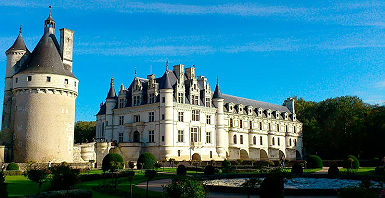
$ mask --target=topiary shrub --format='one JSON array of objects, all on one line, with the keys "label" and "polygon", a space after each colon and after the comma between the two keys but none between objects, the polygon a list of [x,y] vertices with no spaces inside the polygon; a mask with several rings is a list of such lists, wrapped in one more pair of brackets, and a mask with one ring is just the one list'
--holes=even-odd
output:
[{"label": "topiary shrub", "polygon": [[186,176],[187,170],[185,166],[183,165],[179,165],[177,168],[177,175],[180,176]]},{"label": "topiary shrub", "polygon": [[339,170],[337,165],[335,164],[334,164],[330,166],[328,170],[328,176],[331,177],[337,177],[339,174]]},{"label": "topiary shrub", "polygon": [[204,170],[204,174],[207,175],[214,175],[216,172],[215,168],[211,165],[207,165]]},{"label": "topiary shrub", "polygon": [[232,166],[230,162],[231,161],[229,161],[225,159],[226,160],[222,161],[222,169],[224,173],[226,173],[231,172],[232,168]]},{"label": "topiary shrub", "polygon": [[102,164],[102,168],[103,172],[110,171],[110,172],[114,172],[118,169],[122,169],[123,167],[123,157],[116,153],[108,153],[103,159]]},{"label": "topiary shrub", "polygon": [[321,168],[323,167],[323,163],[321,158],[319,156],[315,155],[310,155],[309,157],[308,155],[307,164],[307,168]]},{"label": "topiary shrub", "polygon": [[205,198],[206,194],[205,189],[201,182],[198,181],[189,177],[175,177],[174,179],[173,177],[171,184],[168,185],[163,187],[164,191],[165,191],[167,196],[165,197],[174,198]]},{"label": "topiary shrub", "polygon": [[348,155],[344,161],[344,168],[351,169],[358,169],[360,165],[359,162],[359,160],[353,155]]},{"label": "topiary shrub", "polygon": [[52,189],[57,190],[67,190],[71,188],[78,180],[78,176],[81,170],[77,169],[73,169],[66,163],[64,162],[59,165],[51,168],[52,177],[51,184]]},{"label": "topiary shrub", "polygon": [[19,168],[18,164],[17,164],[13,162],[12,161],[9,165],[8,163],[7,170],[19,170]]},{"label": "topiary shrub", "polygon": [[[140,155],[137,162],[137,168],[140,169],[152,169],[154,168],[154,164],[158,161],[157,160],[153,154],[148,152],[145,152]],[[138,167],[138,164],[142,164],[140,165]]]},{"label": "topiary shrub", "polygon": [[291,171],[292,174],[297,175],[302,175],[303,173],[303,168],[301,164],[297,162],[293,164]]}]

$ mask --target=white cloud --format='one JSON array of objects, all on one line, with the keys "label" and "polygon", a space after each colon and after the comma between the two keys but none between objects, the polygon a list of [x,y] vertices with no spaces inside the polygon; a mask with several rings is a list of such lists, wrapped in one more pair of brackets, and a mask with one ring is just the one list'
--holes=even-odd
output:
[{"label": "white cloud", "polygon": [[380,81],[375,83],[374,87],[377,88],[385,88],[385,79],[384,81]]}]

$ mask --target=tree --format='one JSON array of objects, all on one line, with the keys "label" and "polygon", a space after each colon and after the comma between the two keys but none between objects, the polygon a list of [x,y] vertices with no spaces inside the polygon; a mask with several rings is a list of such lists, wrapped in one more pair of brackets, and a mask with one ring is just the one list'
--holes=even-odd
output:
[{"label": "tree", "polygon": [[47,177],[49,174],[49,170],[48,170],[44,168],[40,168],[34,167],[36,168],[31,168],[29,169],[24,173],[27,178],[32,181],[38,184],[39,194],[41,189],[42,184],[46,181]]},{"label": "tree", "polygon": [[145,173],[145,177],[147,178],[146,193],[146,198],[148,198],[148,189],[149,181],[153,179],[157,174],[158,173],[154,170],[146,170]]},{"label": "tree", "polygon": [[[152,169],[154,168],[154,164],[158,161],[157,160],[153,154],[148,152],[143,152],[139,157],[137,163],[138,170],[139,169],[143,168],[146,169]],[[139,167],[138,165],[139,163],[140,165]]]},{"label": "tree", "polygon": [[91,142],[94,140],[96,133],[96,122],[94,121],[79,121],[75,123],[74,137],[75,143],[82,143]]},{"label": "tree", "polygon": [[129,171],[128,174],[128,179],[130,183],[130,197],[132,198],[133,197],[132,194],[132,182],[135,175],[135,172],[133,171]]},{"label": "tree", "polygon": [[102,168],[103,172],[109,171],[109,172],[113,173],[112,176],[113,179],[114,177],[114,187],[115,191],[116,191],[118,183],[118,178],[116,174],[116,171],[123,168],[123,159],[119,154],[115,153],[108,153],[103,159],[102,164]]},{"label": "tree", "polygon": [[51,167],[52,178],[51,185],[54,190],[58,190],[62,189],[69,190],[78,180],[78,176],[80,172],[78,169],[72,169],[67,163],[63,162],[59,165]]}]

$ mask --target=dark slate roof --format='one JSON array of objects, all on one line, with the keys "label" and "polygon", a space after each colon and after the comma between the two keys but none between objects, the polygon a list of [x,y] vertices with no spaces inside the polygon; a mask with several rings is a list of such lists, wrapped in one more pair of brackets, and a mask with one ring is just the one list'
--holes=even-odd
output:
[{"label": "dark slate roof", "polygon": [[11,50],[24,50],[29,52],[29,51],[26,46],[21,33],[20,32],[17,38],[13,44],[6,52],[10,51]]},{"label": "dark slate roof", "polygon": [[63,75],[67,76],[74,77],[73,73],[70,71],[65,69],[63,65],[59,51],[60,49],[58,42],[54,34],[49,34],[51,33],[46,32],[42,37],[33,51],[26,63],[21,68],[17,73],[35,73],[54,74]]},{"label": "dark slate roof", "polygon": [[106,98],[109,99],[115,99],[117,97],[116,94],[114,87],[110,87],[109,91]]},{"label": "dark slate roof", "polygon": [[213,95],[213,99],[216,98],[222,98],[222,94],[219,87],[219,85],[217,82],[216,87]]},{"label": "dark slate roof", "polygon": [[106,104],[104,103],[100,108],[99,113],[98,111],[97,115],[102,115],[106,114]]},{"label": "dark slate roof", "polygon": [[170,76],[172,75],[168,74],[173,72],[170,71],[166,71],[162,77],[161,76],[159,88],[162,89],[171,89],[173,88],[173,84],[171,84]]},{"label": "dark slate roof", "polygon": [[244,104],[242,105],[247,106],[249,105],[255,107],[253,108],[271,109],[272,111],[276,111],[277,110],[281,112],[286,112],[290,113],[289,109],[285,106],[268,103],[254,100],[238,97],[225,94],[222,94],[222,98],[224,98],[224,102],[226,103],[230,103],[231,102],[235,104]]}]

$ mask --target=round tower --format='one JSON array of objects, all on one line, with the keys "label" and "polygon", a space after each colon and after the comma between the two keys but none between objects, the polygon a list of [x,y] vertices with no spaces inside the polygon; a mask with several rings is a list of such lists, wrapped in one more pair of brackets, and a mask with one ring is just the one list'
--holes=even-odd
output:
[{"label": "round tower", "polygon": [[18,70],[28,57],[29,53],[30,53],[25,44],[22,35],[22,29],[20,26],[19,34],[17,38],[11,47],[6,51],[7,61],[6,65],[5,84],[4,95],[3,108],[3,112],[2,127],[1,131],[7,135],[2,137],[5,138],[1,140],[0,144],[4,144],[11,147],[12,141],[13,131],[14,113],[14,109],[12,104],[13,92],[12,94],[13,82],[12,77]]},{"label": "round tower", "polygon": [[168,159],[172,157],[172,154],[173,138],[174,140],[173,133],[173,90],[169,77],[169,70],[168,72],[167,68],[165,73],[162,77],[162,81],[160,85],[160,108],[162,116],[161,117],[161,131],[162,129],[163,130],[164,138],[164,149],[163,153],[165,158]]},{"label": "round tower", "polygon": [[13,156],[15,162],[25,162],[29,161],[44,162],[73,162],[73,156],[74,131],[75,111],[75,100],[78,94],[78,81],[71,71],[65,68],[63,64],[60,52],[60,47],[54,33],[55,23],[50,13],[49,17],[46,21],[44,34],[31,54],[27,62],[23,64],[16,74],[13,77],[13,90],[15,102],[14,105],[15,110],[14,133]]},{"label": "round tower", "polygon": [[213,96],[213,102],[217,110],[216,116],[217,120],[216,125],[216,150],[219,157],[225,159],[226,157],[226,147],[227,143],[226,141],[228,138],[226,134],[226,132],[224,128],[224,100],[221,93],[219,86],[218,79],[217,82],[215,90]]},{"label": "round tower", "polygon": [[114,87],[114,78],[112,77],[111,79],[110,88],[106,98],[106,124],[105,128],[108,129],[110,128],[111,130],[111,136],[108,136],[108,134],[105,134],[105,138],[112,141],[114,140],[113,129],[113,114],[113,110],[115,107],[117,102],[117,98],[116,93]]}]

